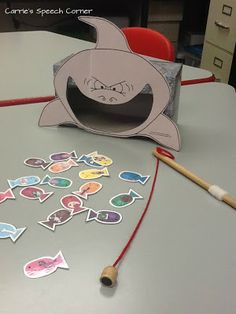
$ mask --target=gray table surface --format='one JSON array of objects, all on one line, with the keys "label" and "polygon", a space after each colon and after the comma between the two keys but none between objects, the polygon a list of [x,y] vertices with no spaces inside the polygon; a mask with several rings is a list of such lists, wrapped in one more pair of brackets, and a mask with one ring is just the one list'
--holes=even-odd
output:
[{"label": "gray table surface", "polygon": [[[18,195],[20,188],[13,189],[17,199],[6,201],[0,205],[0,221],[11,223],[19,227],[27,226],[25,233],[14,243],[9,239],[0,240],[1,257],[0,310],[2,314],[22,313],[27,314],[75,314],[80,313],[147,314],[234,314],[236,310],[235,292],[236,288],[236,212],[228,206],[216,200],[203,190],[160,162],[158,178],[150,208],[142,226],[125,258],[120,266],[117,286],[113,288],[100,287],[99,276],[104,267],[113,263],[128,239],[145,205],[149,194],[155,166],[155,159],[150,152],[157,146],[154,142],[138,139],[121,139],[95,135],[75,128],[39,128],[37,124],[43,104],[28,105],[1,108],[0,113],[1,161],[0,168],[0,191],[4,191],[8,188],[7,180],[27,175],[38,175],[42,178],[48,171],[26,167],[23,163],[24,159],[34,156],[47,159],[52,152],[77,150],[78,155],[96,150],[111,157],[115,163],[109,168],[111,177],[98,179],[105,186],[101,191],[84,202],[88,207],[96,209],[112,209],[108,202],[111,197],[132,188],[145,198],[128,207],[119,209],[123,216],[122,222],[117,225],[103,225],[96,222],[85,222],[86,213],[81,213],[64,225],[58,227],[54,233],[36,223],[60,207],[59,198],[75,189],[84,182],[78,175],[79,170],[86,169],[85,165],[67,171],[61,175],[73,179],[73,186],[65,190],[54,190],[55,194],[44,203],[24,199]],[[236,97],[232,88],[223,84],[212,83],[182,87],[180,101],[179,126],[182,138],[182,150],[175,154],[177,161],[210,182],[219,185],[236,197],[235,183],[236,179]],[[59,269],[51,275],[43,278],[31,279],[24,276],[23,267],[29,260],[44,256],[55,256],[60,249],[71,269],[67,270]],[[151,175],[151,179],[144,185],[121,181],[118,177],[118,172],[128,169]],[[47,191],[53,190],[48,186],[44,186]]]}]

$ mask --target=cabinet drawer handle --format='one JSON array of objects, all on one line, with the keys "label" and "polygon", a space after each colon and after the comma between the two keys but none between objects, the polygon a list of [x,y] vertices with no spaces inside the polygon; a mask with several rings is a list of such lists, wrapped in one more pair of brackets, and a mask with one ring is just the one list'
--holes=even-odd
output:
[{"label": "cabinet drawer handle", "polygon": [[227,30],[230,30],[230,27],[228,25],[221,23],[223,22],[215,21],[215,25],[220,28]]}]

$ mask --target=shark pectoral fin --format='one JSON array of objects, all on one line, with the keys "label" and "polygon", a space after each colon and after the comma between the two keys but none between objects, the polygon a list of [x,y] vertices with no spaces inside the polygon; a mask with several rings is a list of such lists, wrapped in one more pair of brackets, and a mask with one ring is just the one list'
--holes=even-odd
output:
[{"label": "shark pectoral fin", "polygon": [[161,114],[141,132],[142,134],[147,136],[160,143],[161,144],[171,148],[177,151],[179,151],[181,147],[181,142],[179,132],[177,127],[176,124],[163,114]]},{"label": "shark pectoral fin", "polygon": [[54,126],[67,123],[75,124],[75,123],[69,114],[66,110],[62,103],[59,99],[55,99],[47,104],[44,108],[39,119],[38,125],[41,126]]}]

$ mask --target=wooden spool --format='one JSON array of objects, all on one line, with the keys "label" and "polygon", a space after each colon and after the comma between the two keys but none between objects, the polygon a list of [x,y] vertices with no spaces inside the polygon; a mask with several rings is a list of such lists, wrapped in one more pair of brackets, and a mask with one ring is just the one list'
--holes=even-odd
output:
[{"label": "wooden spool", "polygon": [[108,287],[112,287],[116,284],[118,273],[117,268],[113,266],[108,266],[106,267],[105,267],[101,275],[100,280],[103,285]]}]

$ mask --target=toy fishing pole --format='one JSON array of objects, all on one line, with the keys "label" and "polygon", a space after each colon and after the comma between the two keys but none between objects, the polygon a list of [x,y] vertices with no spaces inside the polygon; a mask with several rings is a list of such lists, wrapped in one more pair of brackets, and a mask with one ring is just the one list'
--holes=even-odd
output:
[{"label": "toy fishing pole", "polygon": [[224,190],[218,186],[214,184],[211,184],[204,180],[185,168],[181,165],[174,161],[174,157],[171,153],[159,147],[153,151],[154,156],[156,157],[189,179],[207,191],[218,200],[226,203],[232,207],[232,208],[236,209],[236,200],[231,197],[228,193],[228,192]]},{"label": "toy fishing pole", "polygon": [[159,165],[159,159],[165,163],[194,182],[207,191],[218,200],[223,201],[235,209],[236,209],[236,200],[231,197],[227,192],[215,184],[211,184],[207,182],[190,171],[185,168],[181,165],[174,161],[174,156],[169,152],[159,147],[153,151],[153,155],[157,158],[156,168],[154,177],[151,189],[147,203],[139,220],[127,243],[116,260],[112,266],[105,267],[101,275],[100,280],[102,284],[109,287],[113,287],[116,283],[118,274],[118,267],[122,259],[123,259],[141,224],[149,207],[153,193],[157,177]]}]

